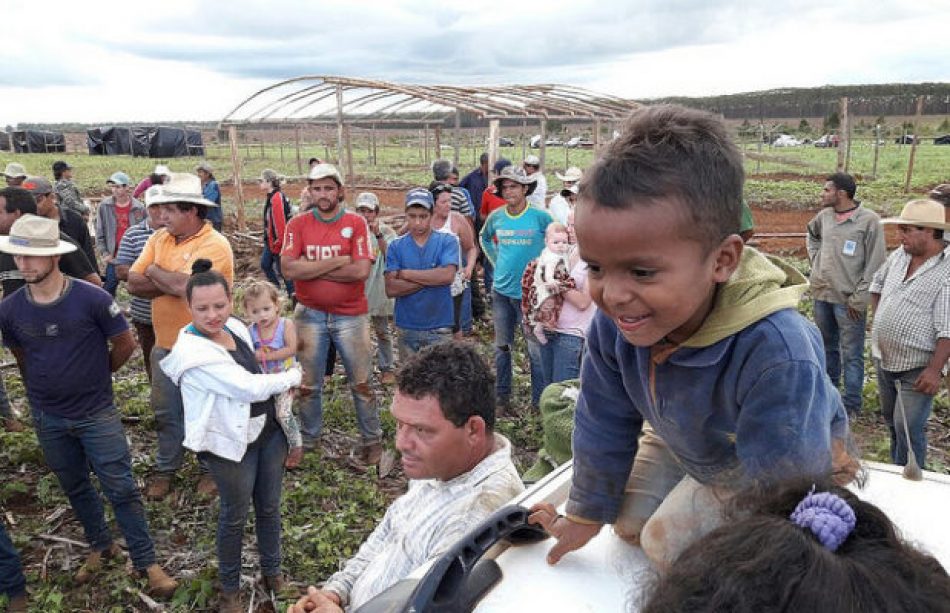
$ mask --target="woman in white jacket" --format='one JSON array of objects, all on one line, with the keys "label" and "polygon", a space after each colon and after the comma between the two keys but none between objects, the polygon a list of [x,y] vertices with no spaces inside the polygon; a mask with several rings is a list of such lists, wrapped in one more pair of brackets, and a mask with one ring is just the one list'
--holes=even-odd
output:
[{"label": "woman in white jacket", "polygon": [[280,571],[280,501],[282,477],[289,441],[277,421],[274,396],[300,384],[301,371],[296,367],[281,373],[261,374],[248,330],[240,321],[231,317],[232,303],[228,282],[218,273],[210,270],[211,261],[200,259],[194,263],[191,277],[186,286],[186,297],[194,322],[182,329],[171,352],[161,363],[162,370],[181,388],[185,415],[185,447],[197,452],[207,462],[220,494],[220,509],[217,533],[217,549],[222,592],[219,610],[223,612],[243,611],[240,596],[240,581],[242,536],[251,501],[255,509],[257,541],[265,589],[278,592],[283,582]]}]

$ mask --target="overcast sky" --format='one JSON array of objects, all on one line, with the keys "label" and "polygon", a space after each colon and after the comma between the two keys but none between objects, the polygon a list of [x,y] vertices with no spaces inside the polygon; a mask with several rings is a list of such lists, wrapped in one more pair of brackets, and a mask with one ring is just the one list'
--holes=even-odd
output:
[{"label": "overcast sky", "polygon": [[608,0],[480,1],[271,0],[267,2],[191,0],[92,0],[2,0],[4,29],[0,46],[0,126],[19,122],[217,120],[260,87],[300,75],[339,75],[417,83],[565,83],[637,99],[671,95],[697,96],[781,87],[892,82],[950,81],[950,0],[839,0],[833,4],[812,0]]}]

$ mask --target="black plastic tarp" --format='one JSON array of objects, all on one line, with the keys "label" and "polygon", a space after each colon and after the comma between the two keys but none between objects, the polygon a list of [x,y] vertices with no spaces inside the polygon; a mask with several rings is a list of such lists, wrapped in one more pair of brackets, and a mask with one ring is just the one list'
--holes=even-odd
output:
[{"label": "black plastic tarp", "polygon": [[138,126],[134,127],[106,127],[87,130],[87,144],[90,155],[130,155],[139,157],[168,158],[191,156],[204,156],[204,149],[200,131],[180,128],[147,126]]},{"label": "black plastic tarp", "polygon": [[65,138],[63,133],[59,132],[55,132],[31,130],[21,130],[12,132],[13,150],[16,153],[38,153],[61,152],[65,152]]}]

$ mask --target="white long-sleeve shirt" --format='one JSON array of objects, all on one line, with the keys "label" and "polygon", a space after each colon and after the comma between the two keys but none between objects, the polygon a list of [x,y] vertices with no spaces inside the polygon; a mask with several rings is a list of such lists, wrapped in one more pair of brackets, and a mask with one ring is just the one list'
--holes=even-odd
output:
[{"label": "white long-sleeve shirt", "polygon": [[530,176],[538,181],[535,189],[526,199],[529,205],[540,210],[547,210],[546,203],[547,183],[543,172],[539,170],[539,171]]},{"label": "white long-sleeve shirt", "polygon": [[429,480],[410,480],[408,492],[392,503],[380,523],[342,570],[331,577],[323,588],[339,595],[343,604],[353,611],[427,562],[443,554],[471,529],[523,490],[522,482],[511,460],[511,446],[506,438],[496,433],[493,452],[470,471],[449,481]]}]

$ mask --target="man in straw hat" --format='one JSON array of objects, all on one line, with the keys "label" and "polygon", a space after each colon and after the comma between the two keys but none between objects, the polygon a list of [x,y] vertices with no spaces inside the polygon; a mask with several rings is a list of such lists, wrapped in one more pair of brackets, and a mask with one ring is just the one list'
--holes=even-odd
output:
[{"label": "man in straw hat", "polygon": [[122,551],[112,538],[99,495],[89,477],[90,466],[112,506],[115,517],[127,544],[134,568],[148,578],[150,591],[161,597],[170,597],[178,585],[158,566],[140,494],[132,473],[129,447],[113,397],[112,376],[128,359],[137,346],[119,307],[104,290],[64,275],[58,268],[59,257],[76,249],[73,244],[60,240],[57,222],[33,215],[23,215],[12,226],[8,236],[0,237],[0,251],[11,254],[27,285],[0,303],[0,327],[5,345],[13,352],[27,391],[38,439],[47,464],[55,474],[83,528],[92,550],[74,578],[80,583],[92,581],[105,559],[119,557]]},{"label": "man in straw hat", "polygon": [[559,193],[552,198],[549,204],[549,211],[555,221],[559,222],[565,225],[568,225],[568,214],[574,209],[574,200],[578,192],[577,186],[584,173],[577,166],[572,166],[563,173],[555,172],[557,178],[562,181],[562,188]]},{"label": "man in straw hat", "polygon": [[[158,365],[175,343],[179,330],[192,320],[184,295],[192,264],[196,259],[205,258],[212,261],[214,270],[222,274],[229,282],[233,282],[233,254],[227,239],[215,230],[207,219],[207,211],[217,205],[203,197],[200,179],[195,175],[184,173],[172,173],[166,183],[151,186],[146,192],[146,206],[160,205],[162,228],[149,238],[141,254],[128,270],[128,291],[135,296],[152,299],[152,321],[156,339],[151,354],[152,375],[151,404],[155,414],[158,442],[154,471],[145,490],[149,499],[162,499],[170,493],[172,478],[181,465],[183,458],[184,417],[180,391]],[[203,494],[212,494],[217,491],[209,474],[204,471],[196,489]]]},{"label": "man in straw hat", "polygon": [[285,277],[294,280],[298,306],[294,315],[301,343],[298,356],[304,369],[304,383],[313,392],[301,408],[301,428],[305,447],[316,448],[323,426],[322,395],[328,348],[331,341],[342,358],[351,391],[362,441],[356,451],[365,464],[377,464],[382,456],[381,430],[378,410],[371,383],[372,353],[368,316],[368,302],[363,289],[374,259],[368,236],[368,227],[364,218],[344,208],[345,191],[342,176],[331,164],[315,164],[308,173],[308,187],[314,204],[310,210],[288,221],[281,256],[281,268]]},{"label": "man in straw hat", "polygon": [[546,198],[547,190],[547,182],[541,167],[541,159],[536,155],[530,154],[523,159],[522,167],[527,175],[536,181],[535,187],[527,197],[527,201],[531,207],[542,210],[547,210]]},{"label": "man in straw hat", "polygon": [[[926,424],[950,354],[950,248],[944,243],[944,232],[948,229],[943,206],[934,200],[914,200],[905,205],[899,217],[884,219],[882,224],[894,224],[898,227],[902,248],[894,250],[874,276],[870,287],[872,308],[874,312],[872,328],[872,354],[876,361],[881,409],[891,431],[891,457],[894,464],[907,464],[908,453],[905,426],[910,438],[910,445],[920,465],[924,466],[926,455]],[[898,392],[903,405],[903,411],[895,410]]]},{"label": "man in straw hat", "polygon": [[[512,350],[515,332],[521,321],[522,277],[528,262],[538,257],[543,249],[546,228],[552,221],[551,216],[545,211],[528,206],[527,199],[536,186],[536,175],[528,176],[523,169],[508,165],[494,182],[498,193],[505,199],[507,205],[494,211],[486,220],[480,235],[481,248],[494,268],[492,297],[495,344],[496,391],[499,410],[504,413],[510,409],[512,386]],[[537,405],[541,392],[540,352],[535,341],[527,338],[532,374],[532,404]]]}]

